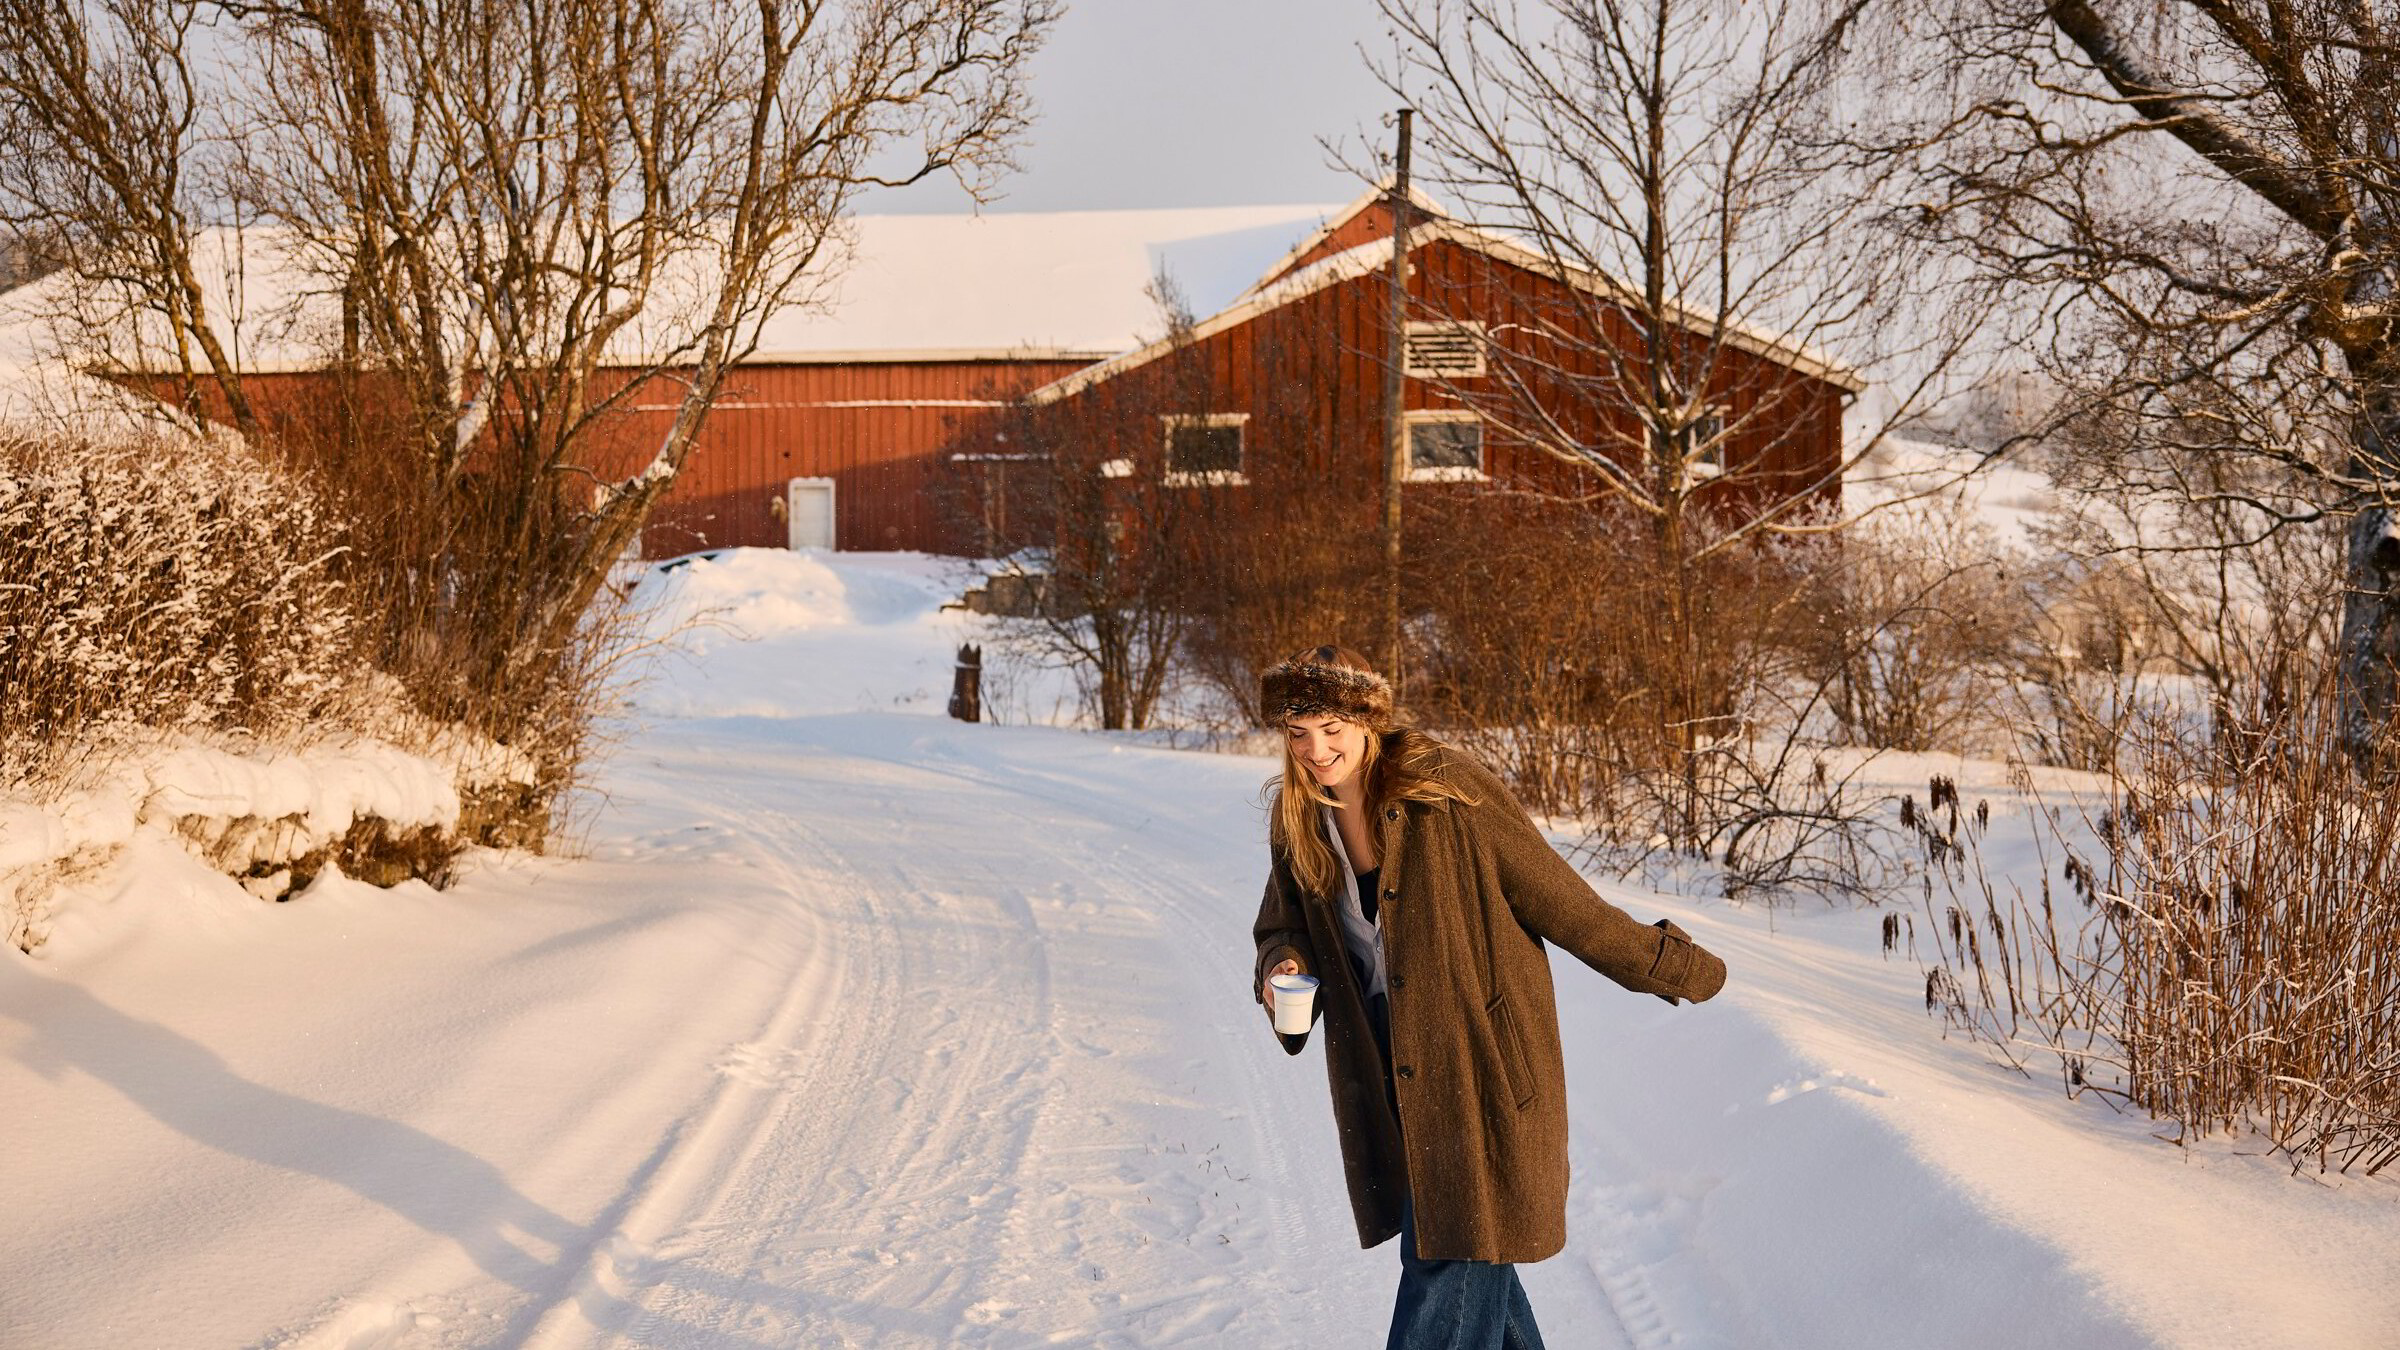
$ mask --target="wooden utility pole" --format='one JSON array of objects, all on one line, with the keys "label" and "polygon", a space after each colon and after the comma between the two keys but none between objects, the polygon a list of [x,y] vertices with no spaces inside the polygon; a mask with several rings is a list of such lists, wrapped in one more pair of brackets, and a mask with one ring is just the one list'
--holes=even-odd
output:
[{"label": "wooden utility pole", "polygon": [[1414,110],[1403,107],[1398,112],[1396,167],[1390,201],[1393,249],[1389,267],[1389,309],[1384,390],[1386,445],[1383,524],[1385,563],[1383,671],[1398,692],[1404,674],[1400,596],[1402,552],[1402,492],[1407,474],[1409,451],[1404,413],[1406,352],[1411,148]]}]

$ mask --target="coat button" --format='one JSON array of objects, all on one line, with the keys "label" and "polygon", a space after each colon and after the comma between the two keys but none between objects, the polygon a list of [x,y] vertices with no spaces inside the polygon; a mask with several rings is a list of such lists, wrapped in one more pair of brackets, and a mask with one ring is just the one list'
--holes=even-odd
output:
[{"label": "coat button", "polygon": [[1392,901],[1397,899],[1397,892],[1396,888],[1386,888],[1382,893],[1382,899],[1385,901]]},{"label": "coat button", "polygon": [[1390,821],[1395,821],[1399,819],[1401,813],[1395,808],[1387,810],[1386,819]]},{"label": "coat button", "polygon": [[1405,977],[1401,975],[1395,974],[1389,980],[1390,987],[1395,990],[1400,989],[1405,987]]},{"label": "coat button", "polygon": [[1402,1065],[1397,1068],[1397,1076],[1403,1079],[1412,1079],[1414,1075],[1413,1067],[1408,1065]]}]

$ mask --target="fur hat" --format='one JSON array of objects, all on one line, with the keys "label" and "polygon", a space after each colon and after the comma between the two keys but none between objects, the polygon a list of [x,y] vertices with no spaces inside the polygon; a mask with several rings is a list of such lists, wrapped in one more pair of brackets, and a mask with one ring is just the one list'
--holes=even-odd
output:
[{"label": "fur hat", "polygon": [[1395,723],[1394,694],[1388,681],[1374,671],[1336,661],[1351,654],[1332,647],[1319,647],[1277,664],[1261,677],[1261,710],[1270,724],[1297,717],[1336,716],[1380,733],[1391,729]]}]

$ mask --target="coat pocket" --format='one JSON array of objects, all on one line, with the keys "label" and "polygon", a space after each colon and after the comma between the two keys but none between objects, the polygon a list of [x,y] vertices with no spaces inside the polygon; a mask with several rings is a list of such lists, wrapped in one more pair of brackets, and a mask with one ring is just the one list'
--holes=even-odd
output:
[{"label": "coat pocket", "polygon": [[1535,1080],[1516,1024],[1504,996],[1495,996],[1486,1005],[1487,1018],[1497,1041],[1506,1090],[1516,1109],[1523,1110],[1533,1102],[1537,1093]]}]

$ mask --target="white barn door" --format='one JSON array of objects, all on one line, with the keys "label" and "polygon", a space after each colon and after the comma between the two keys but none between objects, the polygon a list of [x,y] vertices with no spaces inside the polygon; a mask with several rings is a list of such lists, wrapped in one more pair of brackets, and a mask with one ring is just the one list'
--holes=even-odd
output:
[{"label": "white barn door", "polygon": [[789,547],[796,550],[810,548],[832,550],[835,546],[835,484],[832,478],[796,478],[789,481],[787,489],[787,517],[789,529]]}]

